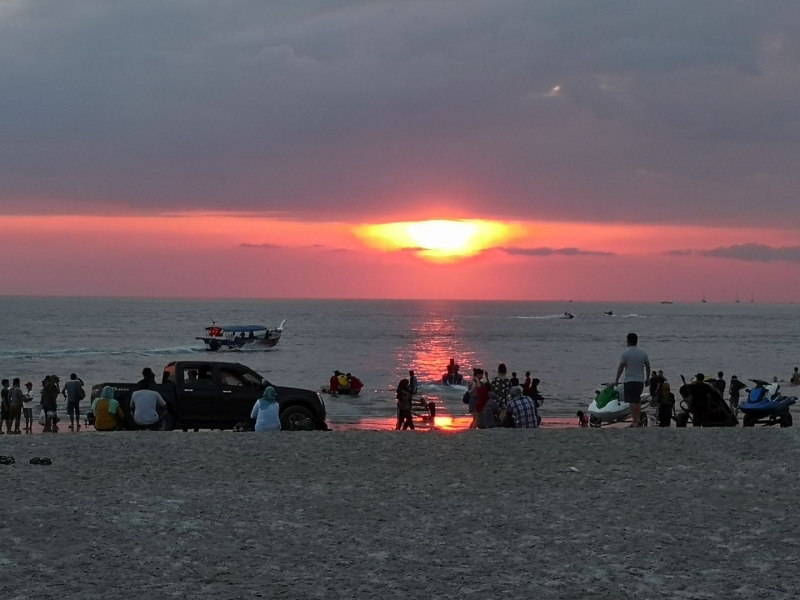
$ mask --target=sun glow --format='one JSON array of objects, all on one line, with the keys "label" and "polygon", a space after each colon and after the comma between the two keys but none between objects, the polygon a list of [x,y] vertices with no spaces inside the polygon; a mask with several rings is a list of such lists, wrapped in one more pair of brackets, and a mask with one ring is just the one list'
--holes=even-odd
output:
[{"label": "sun glow", "polygon": [[354,231],[364,242],[375,248],[386,251],[412,251],[421,257],[437,261],[446,262],[475,255],[484,250],[501,244],[516,236],[518,228],[513,225],[481,220],[431,220],[415,222],[402,222],[360,226]]}]

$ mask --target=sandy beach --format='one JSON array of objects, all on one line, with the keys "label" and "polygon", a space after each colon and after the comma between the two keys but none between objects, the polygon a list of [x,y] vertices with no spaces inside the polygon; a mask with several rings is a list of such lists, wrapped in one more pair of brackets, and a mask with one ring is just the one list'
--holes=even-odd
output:
[{"label": "sandy beach", "polygon": [[[16,456],[15,466],[0,466],[1,543],[0,548],[0,595],[4,598],[498,598],[794,598],[800,580],[796,567],[800,546],[795,510],[800,484],[797,474],[800,434],[789,429],[650,430],[498,430],[452,434],[355,431],[267,435],[222,433],[171,433],[59,434],[0,438],[0,454]],[[52,467],[27,464],[33,455],[52,458]]]}]

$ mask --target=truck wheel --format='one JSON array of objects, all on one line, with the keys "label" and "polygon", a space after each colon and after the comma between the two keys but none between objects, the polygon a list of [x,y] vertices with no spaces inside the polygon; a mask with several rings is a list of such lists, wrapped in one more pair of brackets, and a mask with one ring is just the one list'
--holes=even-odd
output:
[{"label": "truck wheel", "polygon": [[296,405],[294,406],[290,406],[283,410],[280,415],[281,427],[284,430],[293,431],[305,429],[299,426],[302,421],[309,420],[313,422],[314,420],[313,414],[306,407]]}]

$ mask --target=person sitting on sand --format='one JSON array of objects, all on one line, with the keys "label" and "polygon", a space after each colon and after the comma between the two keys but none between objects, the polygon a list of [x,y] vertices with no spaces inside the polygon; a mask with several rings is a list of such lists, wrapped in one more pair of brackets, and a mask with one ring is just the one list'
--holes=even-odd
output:
[{"label": "person sitting on sand", "polygon": [[[149,389],[149,386],[153,386],[156,385],[156,380],[155,375],[151,368],[147,367],[142,370],[142,378],[137,384],[137,389]],[[148,386],[147,388],[143,387],[146,382]]]},{"label": "person sitting on sand", "polygon": [[281,425],[279,415],[279,404],[277,400],[277,392],[273,387],[269,386],[265,389],[263,396],[254,405],[250,416],[255,422],[255,432],[281,431]]},{"label": "person sitting on sand", "polygon": [[330,392],[330,396],[338,396],[339,386],[339,378],[340,372],[337,370],[335,370],[333,376],[332,375],[329,382]]},{"label": "person sitting on sand", "polygon": [[800,370],[796,366],[791,377],[790,382],[791,385],[800,385]]},{"label": "person sitting on sand", "polygon": [[102,390],[100,396],[93,401],[91,408],[94,418],[94,428],[98,431],[112,431],[120,429],[124,420],[124,414],[119,403],[115,398],[115,388],[106,385]]},{"label": "person sitting on sand", "polygon": [[538,414],[536,404],[532,399],[522,394],[522,388],[519,386],[513,386],[510,390],[509,394],[510,398],[504,425],[515,428],[537,428],[540,420]]},{"label": "person sitting on sand", "polygon": [[499,422],[498,418],[500,411],[498,407],[497,397],[493,390],[493,386],[490,382],[486,381],[478,388],[478,399],[476,403],[475,411],[477,418],[477,429],[484,429],[494,428],[498,426]]},{"label": "person sitting on sand", "polygon": [[589,427],[589,417],[584,412],[579,410],[578,412],[577,410],[576,416],[578,417],[578,421],[579,427]]},{"label": "person sitting on sand", "polygon": [[412,397],[410,391],[410,385],[409,380],[404,378],[399,382],[396,393],[397,409],[397,421],[395,430],[404,430],[409,429],[414,430],[415,428],[413,421],[412,406]]},{"label": "person sitting on sand", "polygon": [[131,397],[130,404],[130,410],[133,415],[133,419],[139,429],[156,431],[162,429],[166,410],[166,403],[160,393],[151,389],[151,383],[146,379],[140,382],[140,389],[134,392]]}]

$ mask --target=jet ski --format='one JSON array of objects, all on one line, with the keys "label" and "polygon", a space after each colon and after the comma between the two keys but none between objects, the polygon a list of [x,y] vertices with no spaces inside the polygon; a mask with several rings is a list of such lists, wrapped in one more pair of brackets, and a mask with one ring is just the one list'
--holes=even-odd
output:
[{"label": "jet ski", "polygon": [[797,403],[797,398],[785,396],[781,393],[779,382],[769,383],[763,380],[751,379],[755,386],[749,393],[747,400],[739,405],[740,411],[744,414],[743,421],[743,426],[748,427],[760,423],[766,425],[778,424],[782,427],[788,427],[792,425],[792,417],[789,411],[791,405]]},{"label": "jet ski", "polygon": [[568,312],[565,312],[563,316],[559,317],[562,319],[567,319],[565,320],[573,319],[574,317],[574,315]]},{"label": "jet ski", "polygon": [[[589,415],[590,425],[594,427],[599,427],[605,424],[620,422],[628,419],[631,413],[630,405],[624,400],[624,387],[622,385],[615,387],[611,384],[606,384],[603,390],[596,391],[596,398],[591,402],[587,410]],[[646,407],[649,403],[649,395],[643,392],[642,399],[642,405]],[[641,425],[647,426],[647,417],[642,411],[641,420]]]},{"label": "jet ski", "polygon": [[614,315],[613,311],[605,311],[604,313],[603,311],[603,316],[614,316]]}]

